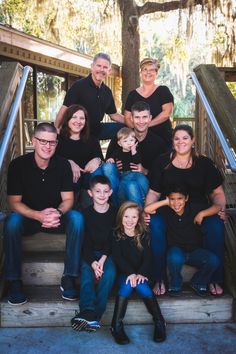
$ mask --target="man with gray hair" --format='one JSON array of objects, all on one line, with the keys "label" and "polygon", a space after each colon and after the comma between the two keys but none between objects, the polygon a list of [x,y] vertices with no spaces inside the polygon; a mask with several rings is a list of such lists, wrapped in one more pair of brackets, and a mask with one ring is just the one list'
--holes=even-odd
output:
[{"label": "man with gray hair", "polygon": [[28,300],[23,291],[21,279],[21,239],[23,235],[31,235],[41,231],[51,233],[66,232],[66,245],[63,276],[61,283],[62,297],[67,300],[76,300],[78,297],[78,291],[75,287],[75,279],[79,273],[80,254],[83,238],[83,216],[77,211],[71,210],[74,198],[71,167],[67,160],[59,156],[54,155],[57,144],[57,132],[55,127],[49,123],[41,123],[36,128],[32,141],[34,148],[34,152],[19,156],[10,163],[8,171],[7,188],[8,199],[9,205],[12,211],[7,218],[4,227],[4,246],[5,256],[4,273],[8,288],[8,302],[13,305],[18,305],[23,304]]},{"label": "man with gray hair", "polygon": [[[66,95],[63,103],[56,117],[55,125],[58,129],[61,127],[63,116],[67,108],[73,104],[81,104],[88,112],[89,121],[91,134],[101,140],[112,138],[123,125],[119,123],[124,123],[124,119],[122,115],[117,112],[112,92],[108,86],[104,82],[111,71],[112,62],[111,61],[110,56],[104,53],[99,53],[94,56],[91,66],[91,73],[86,77],[78,80],[71,86]],[[118,123],[101,123],[102,120],[105,113],[109,115],[112,120]]]}]

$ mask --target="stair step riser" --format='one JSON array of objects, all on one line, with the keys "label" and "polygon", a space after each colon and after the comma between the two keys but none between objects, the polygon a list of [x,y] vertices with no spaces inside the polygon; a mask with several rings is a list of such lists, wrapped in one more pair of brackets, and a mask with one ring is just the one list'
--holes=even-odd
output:
[{"label": "stair step riser", "polygon": [[[29,285],[59,285],[61,281],[62,273],[63,275],[64,263],[62,262],[24,262],[22,269],[22,277],[24,284]],[[185,265],[182,270],[183,282],[189,282],[196,270],[195,268]]]},{"label": "stair step riser", "polygon": [[29,262],[31,263],[24,263],[22,269],[22,275],[23,283],[26,285],[60,285],[63,272],[64,268],[64,263],[60,262],[56,263],[54,262],[50,263],[38,262],[33,263]]},{"label": "stair step riser", "polygon": [[[45,301],[40,302],[30,302],[21,306],[12,306],[5,303],[1,303],[1,327],[45,327],[70,326],[70,320],[74,315],[74,311],[78,309],[78,302],[73,302],[57,301],[53,302]],[[159,301],[164,317],[168,323],[200,323],[227,322],[231,321],[232,305],[232,299],[228,298],[214,299],[190,299],[186,301],[186,299],[179,299],[175,300],[168,298],[164,298]],[[127,324],[143,324],[152,323],[151,317],[141,301],[134,300],[130,300],[124,322]],[[102,320],[102,324],[106,325],[110,325],[114,307],[114,301],[110,300],[108,304],[107,309]]]}]

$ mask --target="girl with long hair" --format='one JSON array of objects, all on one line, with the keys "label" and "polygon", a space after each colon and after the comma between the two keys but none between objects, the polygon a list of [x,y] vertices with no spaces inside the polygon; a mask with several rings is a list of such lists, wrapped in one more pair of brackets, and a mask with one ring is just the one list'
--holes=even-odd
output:
[{"label": "girl with long hair", "polygon": [[148,283],[148,279],[150,270],[151,253],[149,243],[149,237],[146,225],[143,218],[143,213],[141,208],[138,204],[128,201],[121,205],[117,215],[117,220],[112,247],[112,257],[120,272],[119,287],[114,310],[111,327],[111,332],[117,344],[129,344],[129,339],[124,330],[123,319],[125,315],[129,297],[134,289],[142,299],[149,313],[152,315],[154,323],[154,341],[159,342],[164,341],[166,337],[165,322],[157,301]]}]

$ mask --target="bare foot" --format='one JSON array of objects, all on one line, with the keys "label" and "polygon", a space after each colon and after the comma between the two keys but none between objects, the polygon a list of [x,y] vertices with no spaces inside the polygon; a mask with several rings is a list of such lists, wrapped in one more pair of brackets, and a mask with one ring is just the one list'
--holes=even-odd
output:
[{"label": "bare foot", "polygon": [[165,284],[162,282],[159,283],[158,281],[153,288],[153,291],[156,296],[160,296],[165,294],[166,290],[165,288]]},{"label": "bare foot", "polygon": [[219,284],[215,283],[211,283],[210,285],[209,283],[209,290],[212,295],[217,296],[218,294],[218,296],[223,294],[223,290],[221,286]]}]

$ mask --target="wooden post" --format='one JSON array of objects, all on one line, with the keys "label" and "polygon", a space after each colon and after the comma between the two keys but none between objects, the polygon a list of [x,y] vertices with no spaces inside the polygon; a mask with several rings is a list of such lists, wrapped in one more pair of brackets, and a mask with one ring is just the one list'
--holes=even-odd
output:
[{"label": "wooden post", "polygon": [[232,147],[236,152],[236,101],[234,97],[225,82],[220,72],[215,65],[200,65],[194,69],[194,71],[202,87],[210,105],[213,110],[219,124],[224,134],[229,140]]}]

